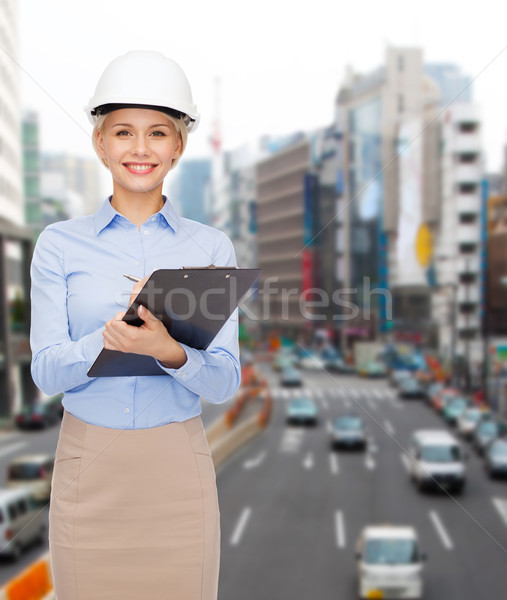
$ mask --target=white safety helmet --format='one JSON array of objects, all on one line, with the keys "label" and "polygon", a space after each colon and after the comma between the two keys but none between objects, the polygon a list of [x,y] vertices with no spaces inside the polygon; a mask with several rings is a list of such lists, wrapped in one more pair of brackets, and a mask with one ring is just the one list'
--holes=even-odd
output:
[{"label": "white safety helmet", "polygon": [[166,112],[176,118],[182,117],[188,132],[195,131],[199,123],[200,116],[193,101],[189,82],[181,67],[173,60],[156,51],[130,51],[112,61],[105,69],[88,104],[84,109],[93,125],[97,116],[124,107],[147,107]]}]

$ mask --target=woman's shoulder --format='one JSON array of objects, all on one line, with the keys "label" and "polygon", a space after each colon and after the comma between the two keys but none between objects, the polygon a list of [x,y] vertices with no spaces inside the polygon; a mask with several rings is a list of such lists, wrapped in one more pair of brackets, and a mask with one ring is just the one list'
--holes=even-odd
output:
[{"label": "woman's shoulder", "polygon": [[179,217],[179,223],[182,229],[187,233],[191,233],[195,235],[199,235],[218,242],[229,240],[227,234],[218,228],[190,219],[182,217]]},{"label": "woman's shoulder", "polygon": [[200,247],[211,250],[211,263],[218,265],[235,265],[236,261],[233,243],[225,232],[212,226],[208,225],[186,218],[180,217],[179,222],[181,229],[193,240],[198,242]]},{"label": "woman's shoulder", "polygon": [[64,232],[84,232],[93,227],[93,215],[89,215],[85,216],[80,216],[65,220],[54,222],[46,226],[41,235],[45,235],[53,233]]}]

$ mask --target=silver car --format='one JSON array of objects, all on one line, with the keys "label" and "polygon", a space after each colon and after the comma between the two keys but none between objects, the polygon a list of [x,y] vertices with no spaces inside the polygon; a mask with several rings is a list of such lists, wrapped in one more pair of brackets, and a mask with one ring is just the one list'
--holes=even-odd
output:
[{"label": "silver car", "polygon": [[331,438],[331,446],[333,449],[342,448],[354,448],[365,449],[366,445],[366,437],[364,424],[362,419],[358,415],[350,414],[337,417],[332,425]]},{"label": "silver car", "polygon": [[28,488],[19,489],[0,489],[0,554],[8,556],[15,560],[19,559],[23,550],[34,543],[43,543],[47,540],[46,529],[46,513],[37,506]]}]

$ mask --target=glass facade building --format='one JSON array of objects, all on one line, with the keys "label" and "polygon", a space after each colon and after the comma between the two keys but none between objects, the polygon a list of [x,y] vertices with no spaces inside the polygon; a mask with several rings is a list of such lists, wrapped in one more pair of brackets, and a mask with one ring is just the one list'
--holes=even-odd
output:
[{"label": "glass facade building", "polygon": [[350,283],[354,291],[355,301],[360,310],[379,314],[380,326],[385,319],[384,294],[371,293],[374,289],[387,287],[387,250],[384,238],[382,220],[384,197],[383,166],[382,159],[382,97],[378,95],[373,98],[350,109],[348,126],[349,142],[348,152],[349,156],[349,169],[350,233],[351,271]]}]

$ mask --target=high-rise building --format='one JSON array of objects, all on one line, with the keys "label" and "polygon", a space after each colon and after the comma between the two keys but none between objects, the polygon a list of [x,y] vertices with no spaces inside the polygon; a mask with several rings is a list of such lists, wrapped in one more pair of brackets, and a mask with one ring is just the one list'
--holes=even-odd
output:
[{"label": "high-rise building", "polygon": [[472,78],[462,72],[458,66],[453,64],[431,63],[424,65],[424,72],[437,84],[440,95],[440,104],[443,108],[455,102],[464,103],[472,103]]},{"label": "high-rise building", "polygon": [[100,171],[103,167],[96,158],[86,158],[61,154],[42,153],[40,161],[42,178],[41,183],[43,197],[54,197],[63,205],[66,218],[82,215],[94,214],[105,199],[101,187]]},{"label": "high-rise building", "polygon": [[22,123],[23,174],[24,186],[25,222],[34,232],[34,238],[40,230],[40,226],[43,221],[43,217],[41,207],[40,172],[39,122],[37,113],[31,111],[24,115]]},{"label": "high-rise building", "polygon": [[177,210],[180,216],[198,221],[205,224],[210,223],[210,216],[211,208],[209,205],[209,193],[211,173],[211,160],[207,158],[200,159],[186,159],[180,162],[177,169],[171,176],[175,178],[171,182],[168,195],[171,201]]},{"label": "high-rise building", "polygon": [[14,1],[0,2],[0,44],[7,52],[0,52],[0,214],[14,223],[21,226],[24,222],[24,216],[22,186],[22,163],[20,139],[20,123],[21,125],[19,70],[13,59],[17,54],[17,29],[15,5]]},{"label": "high-rise building", "polygon": [[256,164],[257,236],[259,266],[262,270],[260,285],[263,294],[262,325],[279,329],[290,335],[295,335],[305,327],[305,320],[299,308],[299,297],[304,287],[311,282],[304,282],[304,274],[311,276],[311,267],[305,271],[301,254],[304,247],[305,177],[310,172],[310,144],[307,135],[298,135],[292,143]]},{"label": "high-rise building", "polygon": [[442,181],[441,207],[438,234],[435,249],[435,266],[437,282],[448,289],[448,297],[453,308],[450,318],[440,324],[440,347],[442,354],[462,359],[468,370],[473,363],[483,362],[481,308],[483,232],[482,227],[482,201],[483,159],[481,147],[481,125],[480,112],[477,105],[465,103],[453,103],[446,108],[442,116],[441,159],[442,169],[441,173]]},{"label": "high-rise building", "polygon": [[0,53],[0,417],[7,418],[23,405],[33,402],[37,393],[30,372],[30,362],[31,358],[29,342],[30,312],[30,286],[29,269],[33,247],[31,231],[23,226],[24,220],[21,133],[21,104],[19,94],[19,70],[15,61],[17,54],[17,28],[15,2],[11,0],[0,3],[0,44],[5,51]]},{"label": "high-rise building", "polygon": [[338,168],[341,149],[341,133],[334,125],[309,133],[298,133],[271,148],[273,153],[256,164],[257,236],[259,266],[262,270],[260,285],[259,305],[263,328],[309,344],[325,339],[336,339],[341,328],[343,312],[339,294],[343,275],[340,270],[346,246],[341,235],[343,228],[341,197],[342,190],[341,175]]},{"label": "high-rise building", "polygon": [[439,350],[449,358],[460,355],[469,362],[480,357],[479,311],[480,307],[481,195],[482,161],[478,107],[468,101],[471,97],[470,80],[454,65],[424,65],[422,50],[415,48],[387,48],[384,66],[365,76],[349,74],[337,97],[337,120],[341,120],[344,136],[343,176],[344,181],[345,227],[343,231],[346,263],[341,270],[345,275],[345,285],[356,290],[356,304],[361,312],[345,326],[343,334],[357,337],[379,333],[385,339],[428,345]]},{"label": "high-rise building", "polygon": [[[342,333],[348,338],[369,337],[390,332],[395,323],[402,332],[408,322],[413,323],[409,315],[417,314],[421,326],[426,326],[430,316],[429,290],[420,273],[412,273],[398,260],[401,243],[410,243],[414,246],[418,227],[422,224],[423,213],[435,204],[435,191],[427,174],[434,169],[431,163],[431,152],[426,151],[433,141],[433,132],[427,112],[435,102],[436,87],[424,73],[422,51],[416,48],[387,48],[384,66],[365,76],[349,74],[337,96],[337,111],[342,123],[344,139],[343,171],[344,175],[344,204],[347,212],[343,234],[348,242],[345,287],[356,290],[352,299],[359,311],[358,315],[347,323]],[[400,164],[398,158],[400,145],[413,156],[408,162],[413,163],[403,175],[408,183],[416,186],[400,196]],[[411,201],[416,201],[418,214],[409,216],[400,229],[400,219],[411,206]],[[427,157],[428,170],[422,171],[422,160]],[[398,239],[401,232],[411,240]],[[405,231],[405,225],[410,221],[411,231]]]}]

